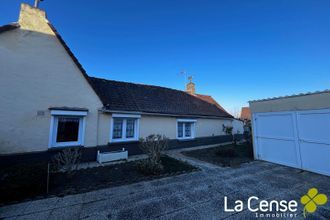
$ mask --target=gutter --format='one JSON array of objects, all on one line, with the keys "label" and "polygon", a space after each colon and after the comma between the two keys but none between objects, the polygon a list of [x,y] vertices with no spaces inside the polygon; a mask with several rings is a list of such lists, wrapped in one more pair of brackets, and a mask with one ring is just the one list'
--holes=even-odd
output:
[{"label": "gutter", "polygon": [[108,110],[103,108],[103,109],[98,110],[104,113],[114,113],[131,114],[147,115],[152,116],[159,116],[176,117],[181,117],[198,118],[216,119],[234,120],[234,118],[224,117],[211,116],[195,115],[186,115],[170,114],[160,113],[142,112],[125,111],[115,110]]}]

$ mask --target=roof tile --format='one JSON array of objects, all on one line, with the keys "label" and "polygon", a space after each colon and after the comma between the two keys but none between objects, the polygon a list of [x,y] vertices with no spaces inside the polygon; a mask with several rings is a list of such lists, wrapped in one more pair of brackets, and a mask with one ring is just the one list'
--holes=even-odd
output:
[{"label": "roof tile", "polygon": [[108,110],[117,111],[130,111],[150,113],[170,114],[181,115],[204,116],[223,117],[232,118],[232,116],[215,105],[202,100],[199,98],[182,91],[163,87],[139,84],[109,80],[92,77],[90,77],[90,82],[91,80],[94,89],[101,99],[104,105]]}]

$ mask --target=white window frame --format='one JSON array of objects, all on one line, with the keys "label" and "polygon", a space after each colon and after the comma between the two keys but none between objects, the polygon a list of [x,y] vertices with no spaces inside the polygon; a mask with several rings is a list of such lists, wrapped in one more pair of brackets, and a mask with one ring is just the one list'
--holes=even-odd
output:
[{"label": "white window frame", "polygon": [[[76,146],[80,146],[84,145],[85,133],[86,119],[87,111],[71,111],[55,110],[51,110],[51,120],[50,127],[49,144],[49,148],[60,147]],[[79,141],[61,142],[56,142],[58,125],[58,118],[61,117],[66,117],[64,116],[71,117],[75,117],[79,118],[78,140]]]},{"label": "white window frame", "polygon": [[[186,140],[193,139],[195,138],[196,130],[195,132],[196,128],[196,124],[197,120],[193,119],[177,119],[176,126],[176,136],[178,140]],[[191,135],[190,137],[186,137],[185,132],[185,122],[188,123],[192,123],[191,126]],[[179,125],[178,127],[179,122],[183,122],[183,136],[181,137],[177,136],[179,135],[179,130],[178,132],[179,127]]]},{"label": "white window frame", "polygon": [[[125,142],[134,141],[138,141],[139,137],[139,133],[140,121],[141,115],[123,114],[112,114],[110,125],[110,137],[109,141],[110,143]],[[118,118],[123,120],[122,133],[122,138],[115,138],[114,140],[113,136],[114,120]],[[134,128],[134,137],[130,138],[126,138],[126,133],[127,119],[135,119]]]}]

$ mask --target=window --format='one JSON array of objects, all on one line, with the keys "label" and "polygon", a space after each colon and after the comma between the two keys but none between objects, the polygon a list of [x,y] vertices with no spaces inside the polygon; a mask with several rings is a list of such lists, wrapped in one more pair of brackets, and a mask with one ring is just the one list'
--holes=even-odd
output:
[{"label": "window", "polygon": [[52,116],[51,121],[49,147],[57,147],[72,146],[76,146],[83,145],[84,135],[85,121],[85,117],[88,113],[84,111],[83,112],[73,111],[68,111],[52,110],[51,113]]},{"label": "window", "polygon": [[113,132],[113,137],[114,139],[118,139],[122,138],[122,136],[123,130],[122,132],[123,124],[123,119],[114,119]]},{"label": "window", "polygon": [[131,115],[117,114],[113,114],[112,119],[112,124],[110,134],[110,142],[116,142],[133,141],[138,140],[139,135],[138,134],[139,120],[140,116],[138,115]]},{"label": "window", "polygon": [[79,118],[69,117],[58,117],[57,120],[57,131],[56,142],[74,142],[78,141],[79,131],[79,124],[80,120]]},{"label": "window", "polygon": [[185,127],[184,125],[185,129],[185,137],[191,137],[191,131],[192,123],[189,122],[185,123]]},{"label": "window", "polygon": [[195,137],[195,126],[196,120],[188,119],[178,119],[177,122],[177,138],[180,139],[191,139]]},{"label": "window", "polygon": [[137,119],[127,119],[126,122],[126,138],[132,138],[134,137],[135,129],[135,123]]},{"label": "window", "polygon": [[181,138],[183,137],[183,122],[178,122],[178,137]]}]

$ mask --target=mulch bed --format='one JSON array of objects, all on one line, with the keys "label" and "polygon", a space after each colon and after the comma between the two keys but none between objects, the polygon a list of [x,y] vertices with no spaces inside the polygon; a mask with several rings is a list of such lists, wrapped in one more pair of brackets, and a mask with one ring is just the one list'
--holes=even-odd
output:
[{"label": "mulch bed", "polygon": [[38,198],[42,198],[52,196],[62,196],[72,194],[81,193],[104,188],[128,184],[134,183],[147,180],[156,179],[169,176],[177,175],[198,170],[199,169],[187,163],[165,156],[161,158],[164,168],[158,175],[147,175],[138,170],[138,163],[141,161],[135,161],[113,165],[96,167],[94,168],[81,169],[70,175],[63,173],[52,173],[50,176],[49,194],[46,193],[47,177],[47,164],[43,163],[31,165],[22,165],[1,169],[0,174],[0,206],[10,203],[14,203]]},{"label": "mulch bed", "polygon": [[207,162],[224,167],[230,166],[233,167],[238,167],[243,163],[249,162],[253,160],[253,149],[252,145],[245,144],[237,145],[231,144],[229,145],[222,146],[220,145],[216,147],[215,147],[203,149],[188,151],[183,152],[184,155],[195,158],[199,160]]},{"label": "mulch bed", "polygon": [[0,169],[0,205],[4,203],[15,201],[20,201],[29,198],[33,197],[42,196],[46,192],[47,180],[47,163],[36,163],[34,164],[21,164],[16,166],[12,166]]}]

